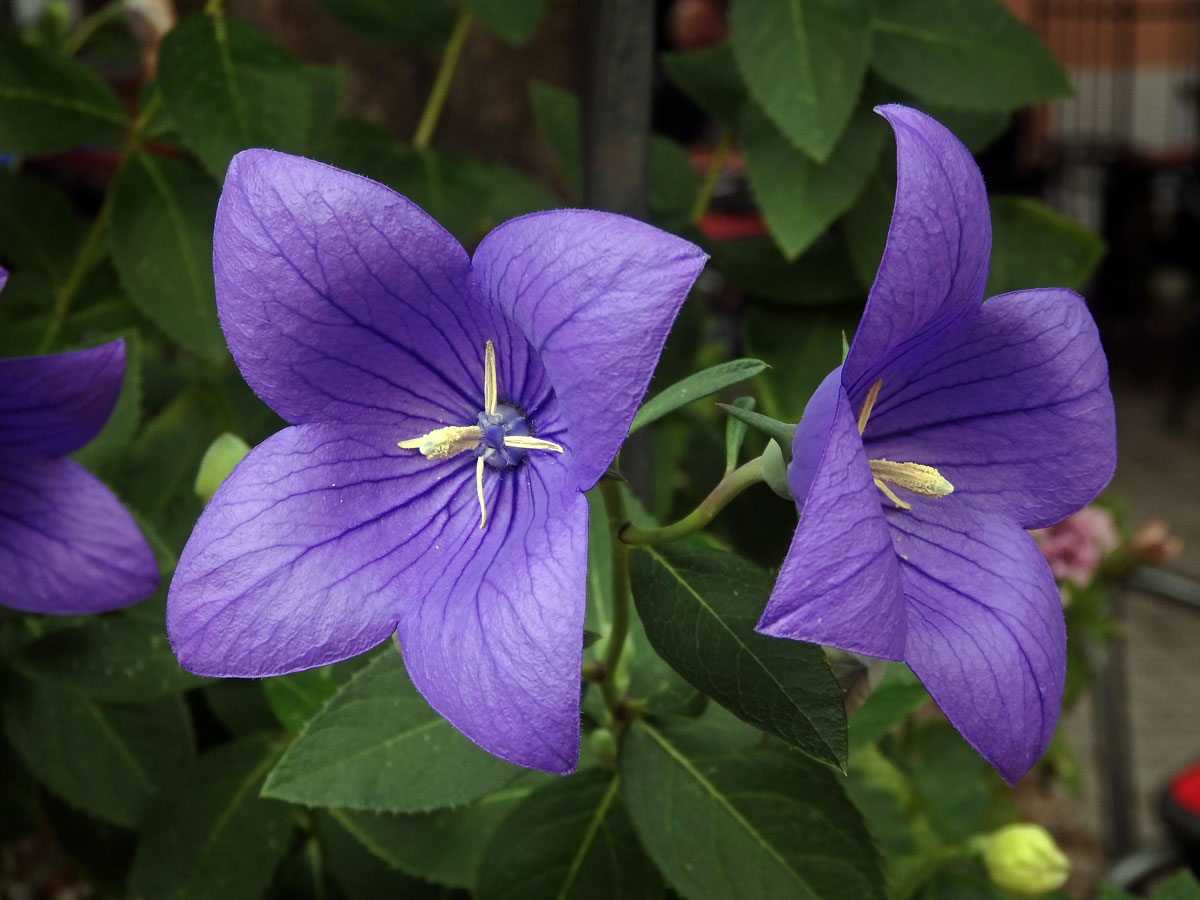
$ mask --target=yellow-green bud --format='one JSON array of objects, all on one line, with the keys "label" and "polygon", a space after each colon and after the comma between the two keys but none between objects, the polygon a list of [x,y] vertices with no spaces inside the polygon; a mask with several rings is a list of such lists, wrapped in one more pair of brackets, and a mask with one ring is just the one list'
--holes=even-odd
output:
[{"label": "yellow-green bud", "polygon": [[1069,862],[1047,830],[1038,824],[1018,823],[1001,828],[983,840],[983,858],[990,879],[997,887],[1019,897],[1028,898],[1037,897],[1058,889],[1066,882],[1070,868]]},{"label": "yellow-green bud", "polygon": [[206,451],[200,463],[194,484],[194,491],[204,502],[208,502],[221,484],[237,464],[250,450],[249,446],[242,438],[230,433],[223,433],[215,439]]}]

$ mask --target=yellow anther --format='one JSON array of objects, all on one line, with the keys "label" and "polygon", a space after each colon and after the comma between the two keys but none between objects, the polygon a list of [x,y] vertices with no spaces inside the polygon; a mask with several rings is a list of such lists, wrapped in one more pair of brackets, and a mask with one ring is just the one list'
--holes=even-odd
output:
[{"label": "yellow anther", "polygon": [[494,414],[497,407],[498,391],[495,353],[493,343],[489,338],[485,344],[484,405],[484,412],[490,415]]},{"label": "yellow anther", "polygon": [[448,426],[433,430],[419,437],[398,442],[400,449],[416,449],[425,457],[432,460],[448,459],[465,451],[475,449],[482,437],[482,430],[477,426]]},{"label": "yellow anther", "polygon": [[882,384],[882,379],[878,379],[871,387],[860,411],[857,421],[857,429],[860,435],[862,435],[874,406]]},{"label": "yellow anther", "polygon": [[883,482],[899,487],[925,497],[938,498],[947,496],[953,492],[954,487],[936,468],[912,462],[895,462],[884,459],[873,459],[868,462],[876,484]]}]

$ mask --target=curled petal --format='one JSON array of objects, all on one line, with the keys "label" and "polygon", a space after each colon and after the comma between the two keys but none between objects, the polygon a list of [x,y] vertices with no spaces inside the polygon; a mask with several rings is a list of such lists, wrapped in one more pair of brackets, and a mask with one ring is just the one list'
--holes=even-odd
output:
[{"label": "curled petal", "polygon": [[843,381],[851,398],[858,403],[878,376],[877,369],[893,351],[945,326],[949,322],[971,312],[983,296],[991,243],[990,217],[982,177],[969,152],[947,128],[925,114],[903,106],[889,105],[876,109],[894,129],[897,145],[897,191],[886,247],[862,318],[845,363]]},{"label": "curled petal", "polygon": [[489,522],[484,530],[475,521],[468,538],[445,546],[440,558],[447,574],[426,593],[410,595],[400,614],[399,639],[410,678],[433,707],[457,728],[487,751],[514,763],[560,774],[575,769],[579,738],[579,685],[586,589],[587,503],[574,484],[572,473],[559,458],[546,456],[529,462],[498,479],[489,502]]},{"label": "curled petal", "polygon": [[1054,524],[1092,500],[1112,477],[1116,459],[1115,420],[1104,355],[1094,323],[1082,298],[1062,288],[1012,292],[986,300],[967,327],[951,329],[896,356],[882,373],[883,384],[866,435],[872,456],[916,461],[935,466],[961,493],[967,492],[985,501],[990,513],[1012,519],[1026,529]]},{"label": "curled petal", "polygon": [[473,267],[484,289],[527,336],[545,366],[562,409],[573,454],[571,461],[579,489],[589,489],[607,468],[625,436],[653,372],[672,322],[707,257],[687,241],[635,220],[611,214],[584,210],[561,210],[524,216],[505,223],[486,236],[474,254]]},{"label": "curled petal", "polygon": [[839,370],[834,370],[809,401],[793,442],[794,459],[789,468],[789,484],[802,507],[798,526],[769,602],[757,627],[761,633],[822,644],[887,659],[902,659],[905,645],[905,606],[898,563],[857,427],[856,417],[841,386]]},{"label": "curled petal", "polygon": [[1050,570],[1032,538],[1014,522],[958,497],[914,503],[910,511],[888,513],[901,563],[909,610],[906,660],[960,734],[1011,784],[1020,778],[1046,750],[1059,712],[1065,673],[1066,640],[1061,601]]},{"label": "curled petal", "polygon": [[61,456],[78,449],[95,437],[109,417],[120,393],[124,372],[124,341],[118,340],[100,346],[72,352],[0,360],[0,454],[6,456]]},{"label": "curled petal", "polygon": [[214,276],[222,327],[236,362],[251,387],[287,421],[337,423],[353,428],[395,427],[399,436],[423,433],[436,426],[469,424],[483,407],[484,347],[492,339],[501,369],[501,389],[529,413],[550,393],[544,371],[530,355],[526,340],[476,287],[470,277],[468,256],[454,238],[413,203],[376,182],[309,160],[263,149],[238,153],[227,172],[214,227]]},{"label": "curled petal", "polygon": [[72,460],[7,457],[0,466],[0,573],[0,604],[31,612],[68,614],[91,613],[125,607],[152,594],[158,581],[157,565],[151,551],[133,519],[107,487]]},{"label": "curled petal", "polygon": [[448,529],[478,529],[479,509],[473,486],[473,460],[465,456],[435,464],[398,448],[389,434],[348,436],[324,426],[308,425],[285,429],[254,449],[224,482],[204,512],[183,551],[167,599],[167,631],[182,666],[199,674],[218,676],[262,676],[282,674],[346,659],[386,639],[394,630],[400,604],[424,590],[444,566],[437,549]]}]

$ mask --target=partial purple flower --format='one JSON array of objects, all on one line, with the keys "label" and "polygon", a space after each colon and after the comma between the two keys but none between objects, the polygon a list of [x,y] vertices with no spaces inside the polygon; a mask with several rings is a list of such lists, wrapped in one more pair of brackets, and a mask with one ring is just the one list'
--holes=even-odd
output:
[{"label": "partial purple flower", "polygon": [[810,400],[795,435],[788,477],[801,517],[759,631],[908,663],[961,734],[1011,783],[1041,756],[1056,725],[1065,671],[1065,631],[1059,597],[1048,565],[1026,529],[1051,525],[1088,503],[1110,479],[1115,465],[1115,427],[1106,363],[1095,326],[1081,297],[1065,289],[1029,289],[982,300],[991,239],[987,200],[980,174],[968,151],[940,124],[918,111],[895,105],[878,108],[896,132],[899,182],[886,248],[863,317],[843,365],[829,375]]},{"label": "partial purple flower", "polygon": [[704,262],[704,253],[681,239],[621,216],[581,210],[546,212],[511,220],[488,234],[471,259],[453,237],[410,201],[375,182],[311,161],[259,149],[235,156],[227,175],[214,228],[214,264],[218,307],[227,342],[247,382],[290,425],[248,454],[212,498],[184,550],[169,593],[166,625],[182,666],[204,675],[273,676],[345,659],[397,634],[410,677],[432,706],[472,740],[505,760],[553,772],[571,771],[577,759],[587,531],[586,490],[602,476],[627,432],[676,313]]},{"label": "partial purple flower", "polygon": [[[104,426],[119,395],[124,369],[124,344],[120,340],[84,350],[53,355],[0,359],[0,573],[0,604],[28,612],[64,614],[91,613],[121,608],[152,594],[158,579],[156,561],[133,519],[107,487],[66,455],[88,443]],[[0,268],[0,290],[8,275]]]}]

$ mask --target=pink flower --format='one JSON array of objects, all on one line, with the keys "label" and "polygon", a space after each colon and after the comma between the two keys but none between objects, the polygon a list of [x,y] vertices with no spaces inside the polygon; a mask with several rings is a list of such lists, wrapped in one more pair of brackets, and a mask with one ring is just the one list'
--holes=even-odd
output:
[{"label": "pink flower", "polygon": [[1071,581],[1082,588],[1090,583],[1105,555],[1117,547],[1119,539],[1111,513],[1105,508],[1090,504],[1056,525],[1032,531],[1032,536],[1045,556],[1056,579]]}]

